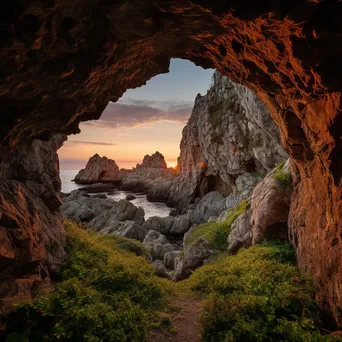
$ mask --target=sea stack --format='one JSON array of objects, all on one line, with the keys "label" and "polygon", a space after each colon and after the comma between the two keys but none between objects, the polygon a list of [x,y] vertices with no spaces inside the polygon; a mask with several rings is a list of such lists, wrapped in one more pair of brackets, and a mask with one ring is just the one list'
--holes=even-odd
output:
[{"label": "sea stack", "polygon": [[116,183],[121,181],[121,174],[118,166],[114,160],[109,159],[106,157],[101,157],[97,154],[96,154],[90,158],[85,168],[79,171],[74,180],[76,183],[81,184],[106,183]]}]

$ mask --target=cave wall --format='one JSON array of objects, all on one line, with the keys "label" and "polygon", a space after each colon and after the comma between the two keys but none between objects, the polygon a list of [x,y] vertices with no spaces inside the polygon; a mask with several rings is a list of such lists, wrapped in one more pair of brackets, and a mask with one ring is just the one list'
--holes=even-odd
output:
[{"label": "cave wall", "polygon": [[[319,289],[317,297],[319,304],[334,316],[335,321],[341,326],[342,294],[341,178],[342,174],[340,93],[342,88],[342,70],[340,66],[342,51],[342,4],[339,0],[237,1],[180,0],[176,1],[156,0],[152,1],[124,0],[24,0],[0,3],[0,58],[0,137],[1,145],[0,158],[2,189],[4,184],[10,184],[9,190],[2,190],[0,210],[3,218],[8,207],[4,203],[38,202],[40,197],[33,194],[35,186],[30,181],[34,174],[28,173],[27,180],[18,186],[10,183],[16,171],[8,166],[12,156],[29,152],[33,139],[47,139],[57,133],[79,133],[78,122],[99,118],[109,100],[116,101],[126,89],[140,86],[153,76],[168,71],[170,57],[187,58],[200,66],[215,68],[232,79],[249,87],[263,100],[280,129],[283,146],[292,158],[296,177],[294,197],[290,210],[290,233],[292,243],[296,246],[299,264],[302,270],[313,275]],[[58,200],[46,208],[61,226],[41,221],[46,209],[30,214],[33,220],[21,220],[20,206],[13,204],[11,220],[4,219],[2,234],[6,236],[14,223],[17,234],[27,233],[26,243],[35,242],[32,232],[42,232],[61,242],[62,235],[55,236],[52,231],[62,231]],[[48,186],[49,180],[45,177],[40,180],[53,199],[57,189]],[[23,257],[9,253],[5,258],[12,258],[18,266],[26,264]],[[26,279],[25,271],[18,268],[12,279]],[[49,263],[50,255],[43,252],[40,256],[41,264]],[[19,240],[12,240],[16,251],[25,250]],[[2,254],[6,254],[8,249],[2,246]],[[47,158],[46,163],[52,164],[53,160]]]},{"label": "cave wall", "polygon": [[59,195],[61,188],[61,183],[59,177],[59,162],[56,150],[61,147],[67,136],[57,135],[48,142],[44,142],[40,140],[28,140],[25,145],[19,144],[14,148],[12,152],[3,157],[0,172],[0,324],[0,332],[4,323],[3,315],[10,311],[17,302],[30,299],[39,291],[48,290],[51,284],[51,278],[58,276],[61,263],[65,256],[64,246],[65,240],[63,229],[63,218],[59,209],[61,202]]}]

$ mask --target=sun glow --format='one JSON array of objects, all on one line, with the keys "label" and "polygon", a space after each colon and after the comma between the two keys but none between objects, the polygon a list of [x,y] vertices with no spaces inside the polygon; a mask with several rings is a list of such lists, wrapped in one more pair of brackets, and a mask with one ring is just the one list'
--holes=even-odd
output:
[{"label": "sun glow", "polygon": [[174,168],[174,170],[177,166],[177,162],[175,161],[166,161],[167,165],[167,167],[172,168]]}]

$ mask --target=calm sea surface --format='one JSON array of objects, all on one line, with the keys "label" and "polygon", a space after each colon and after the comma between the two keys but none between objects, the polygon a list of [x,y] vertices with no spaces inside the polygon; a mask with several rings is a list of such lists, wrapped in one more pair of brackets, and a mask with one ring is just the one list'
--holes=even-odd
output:
[{"label": "calm sea surface", "polygon": [[[137,198],[131,201],[134,205],[138,207],[140,206],[144,209],[145,213],[145,219],[146,219],[152,216],[156,216],[163,217],[168,216],[170,209],[163,203],[148,202],[146,198],[146,195],[136,194],[135,195]],[[60,175],[62,183],[62,192],[68,193],[74,190],[85,185],[79,185],[72,181],[75,177],[79,170],[61,170]],[[117,190],[114,195],[106,195],[110,198],[117,200],[123,199],[131,192],[121,191]]]}]

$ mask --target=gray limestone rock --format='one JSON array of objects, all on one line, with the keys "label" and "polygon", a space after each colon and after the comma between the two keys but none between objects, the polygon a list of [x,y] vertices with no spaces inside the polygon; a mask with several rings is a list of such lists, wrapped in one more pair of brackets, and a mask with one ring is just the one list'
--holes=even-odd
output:
[{"label": "gray limestone rock", "polygon": [[251,209],[247,209],[243,214],[239,216],[231,226],[231,230],[229,235],[227,239],[228,247],[228,251],[232,253],[236,253],[240,248],[246,248],[251,246],[252,242],[252,237],[251,226],[250,222],[252,213]]}]

